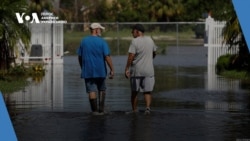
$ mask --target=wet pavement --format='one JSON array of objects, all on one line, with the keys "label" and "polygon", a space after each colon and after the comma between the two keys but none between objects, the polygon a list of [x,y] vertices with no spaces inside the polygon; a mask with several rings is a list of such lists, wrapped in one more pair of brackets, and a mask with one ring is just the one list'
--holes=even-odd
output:
[{"label": "wet pavement", "polygon": [[[196,95],[197,91],[189,90],[176,92],[171,92],[163,97],[159,95],[154,99],[159,103],[154,103],[152,107],[152,111],[150,115],[144,115],[142,106],[140,106],[140,112],[136,114],[125,114],[126,110],[118,111],[110,111],[106,114],[101,116],[95,116],[88,112],[77,112],[35,111],[25,112],[15,117],[13,124],[19,141],[90,141],[100,141],[98,140],[109,141],[114,140],[126,141],[130,140],[135,141],[149,141],[156,140],[160,141],[173,140],[209,140],[213,141],[230,140],[234,141],[238,139],[249,139],[250,122],[249,105],[249,95],[243,92],[237,94],[238,96],[234,102],[229,103],[224,101],[228,92],[209,92],[203,91],[205,95],[199,96]],[[143,101],[139,101],[139,105],[143,105]],[[171,100],[169,99],[176,99],[176,101]]]},{"label": "wet pavement", "polygon": [[180,141],[193,140],[222,141],[220,140],[234,141],[249,140],[250,120],[250,98],[249,89],[242,88],[243,84],[242,81],[226,79],[215,75],[211,75],[206,65],[206,49],[197,47],[179,48],[178,49],[169,47],[167,51],[167,55],[160,55],[155,59],[156,69],[156,84],[153,96],[152,111],[150,115],[144,115],[144,103],[142,95],[139,95],[139,101],[138,105],[140,112],[136,114],[126,114],[130,109],[130,93],[129,84],[123,75],[124,66],[126,61],[126,56],[114,56],[113,58],[116,71],[116,76],[114,80],[107,80],[106,114],[101,116],[95,116],[91,114],[87,96],[84,86],[84,81],[79,78],[79,69],[76,56],[65,56],[63,66],[58,66],[48,67],[47,76],[40,82],[34,82],[22,91],[14,93],[5,97],[9,110],[12,115],[12,122],[19,141],[122,141]]},{"label": "wet pavement", "polygon": [[94,116],[90,114],[82,112],[33,112],[20,115],[15,119],[14,125],[19,141],[90,141],[114,141],[118,140],[123,141],[151,141],[156,140],[160,141],[173,140],[183,141],[190,140],[206,140],[217,141],[226,140],[249,139],[250,115],[249,113],[236,112],[234,113],[218,111],[190,110],[186,110],[169,110],[164,112],[160,111],[153,111],[150,115],[146,115],[142,112],[128,115],[121,111],[114,111],[108,114],[101,116]]}]

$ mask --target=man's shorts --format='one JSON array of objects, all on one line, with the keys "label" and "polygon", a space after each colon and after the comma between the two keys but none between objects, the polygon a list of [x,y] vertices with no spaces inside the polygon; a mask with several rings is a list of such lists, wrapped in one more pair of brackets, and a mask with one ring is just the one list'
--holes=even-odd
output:
[{"label": "man's shorts", "polygon": [[106,78],[85,78],[85,82],[86,90],[87,93],[93,92],[104,91],[106,90],[105,79]]},{"label": "man's shorts", "polygon": [[130,80],[131,87],[132,91],[141,92],[152,92],[154,87],[155,81],[155,80],[154,76],[150,76],[152,77],[131,77]]}]

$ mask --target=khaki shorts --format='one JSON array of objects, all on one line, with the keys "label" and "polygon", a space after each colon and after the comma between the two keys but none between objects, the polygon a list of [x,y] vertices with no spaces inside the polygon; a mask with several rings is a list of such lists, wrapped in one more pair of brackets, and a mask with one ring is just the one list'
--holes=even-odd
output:
[{"label": "khaki shorts", "polygon": [[132,91],[141,92],[152,92],[154,87],[155,81],[155,80],[154,76],[150,76],[152,77],[131,77],[130,80],[131,87]]}]

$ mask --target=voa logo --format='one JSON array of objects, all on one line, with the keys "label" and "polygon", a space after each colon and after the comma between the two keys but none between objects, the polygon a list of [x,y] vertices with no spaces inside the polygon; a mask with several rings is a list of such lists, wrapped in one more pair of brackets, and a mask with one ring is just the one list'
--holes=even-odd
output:
[{"label": "voa logo", "polygon": [[35,23],[33,22],[37,23],[40,23],[37,13],[32,13],[31,16],[24,13],[19,14],[21,13],[16,13],[16,18],[17,16],[18,23],[24,23],[24,21],[30,21],[30,23]]}]

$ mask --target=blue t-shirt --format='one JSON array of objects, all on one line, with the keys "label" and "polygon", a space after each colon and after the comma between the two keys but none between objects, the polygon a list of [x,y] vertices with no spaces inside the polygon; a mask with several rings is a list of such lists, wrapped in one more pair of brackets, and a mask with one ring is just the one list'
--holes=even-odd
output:
[{"label": "blue t-shirt", "polygon": [[80,46],[77,51],[78,55],[82,57],[82,67],[81,78],[101,78],[99,77],[105,78],[107,75],[107,71],[105,57],[108,55],[110,55],[110,51],[108,45],[105,40],[100,37],[96,36],[88,36],[83,39],[82,40]]}]

